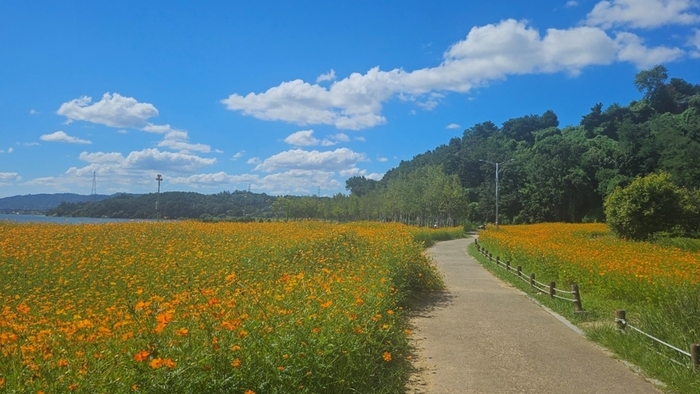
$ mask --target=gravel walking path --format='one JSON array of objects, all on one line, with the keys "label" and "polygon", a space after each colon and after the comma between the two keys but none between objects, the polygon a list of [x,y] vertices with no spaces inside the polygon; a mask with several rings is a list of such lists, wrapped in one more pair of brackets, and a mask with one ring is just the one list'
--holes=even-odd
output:
[{"label": "gravel walking path", "polygon": [[423,304],[416,307],[411,318],[413,346],[417,347],[413,362],[417,370],[410,379],[407,393],[586,393],[596,394],[605,393],[628,394],[662,393],[656,387],[635,373],[623,363],[610,357],[602,348],[590,342],[522,293],[492,275],[465,252],[473,237],[439,243],[427,251],[434,257],[446,283],[447,291],[431,295]]}]

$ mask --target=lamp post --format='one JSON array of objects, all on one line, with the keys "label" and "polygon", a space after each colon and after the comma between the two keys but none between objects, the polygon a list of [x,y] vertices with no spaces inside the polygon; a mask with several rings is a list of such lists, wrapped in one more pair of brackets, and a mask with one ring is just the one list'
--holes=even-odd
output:
[{"label": "lamp post", "polygon": [[159,213],[159,200],[160,188],[160,184],[163,179],[161,175],[162,174],[157,174],[156,179],[158,183],[158,188],[156,206],[156,211],[157,219],[158,221],[160,216]]},{"label": "lamp post", "polygon": [[484,162],[495,165],[495,200],[496,212],[495,223],[497,230],[499,226],[499,216],[498,201],[499,179],[499,166],[502,164],[506,164],[513,161],[515,159],[511,159],[504,162],[493,162],[486,160],[478,160]]}]

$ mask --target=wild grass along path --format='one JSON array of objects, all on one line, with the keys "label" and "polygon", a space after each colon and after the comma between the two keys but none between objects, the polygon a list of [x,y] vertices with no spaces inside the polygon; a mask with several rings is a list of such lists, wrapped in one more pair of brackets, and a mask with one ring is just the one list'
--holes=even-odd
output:
[{"label": "wild grass along path", "polygon": [[428,253],[434,256],[446,282],[446,291],[434,295],[416,308],[411,318],[413,343],[416,348],[414,363],[417,370],[410,380],[408,393],[587,393],[596,394],[605,393],[628,394],[661,393],[656,388],[619,361],[614,359],[521,293],[493,276],[465,252],[472,238],[437,243]]}]

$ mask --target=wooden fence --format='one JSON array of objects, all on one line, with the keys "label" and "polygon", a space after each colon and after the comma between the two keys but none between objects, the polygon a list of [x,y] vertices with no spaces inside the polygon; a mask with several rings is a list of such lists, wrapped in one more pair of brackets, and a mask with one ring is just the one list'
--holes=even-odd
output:
[{"label": "wooden fence", "polygon": [[552,281],[548,284],[537,281],[534,272],[527,275],[524,274],[520,265],[513,267],[510,261],[503,261],[497,256],[495,257],[479,244],[476,238],[474,242],[476,248],[479,253],[488,258],[490,262],[503,269],[529,284],[532,287],[543,293],[548,294],[550,297],[572,302],[576,312],[582,312],[583,308],[578,285],[575,283],[571,285],[571,290],[569,291],[556,287],[556,282]]},{"label": "wooden fence", "polygon": [[[571,291],[567,291],[556,288],[556,283],[553,281],[547,284],[537,281],[533,272],[528,275],[523,274],[521,265],[513,268],[510,261],[503,261],[497,256],[495,257],[478,243],[478,239],[474,239],[474,243],[478,252],[487,258],[490,262],[512,274],[526,282],[532,287],[543,293],[547,294],[551,297],[573,302],[576,311],[579,312],[583,311],[579,289],[577,284],[572,284]],[[629,329],[640,334],[652,341],[673,350],[679,354],[690,359],[690,367],[694,370],[700,370],[700,344],[696,343],[690,344],[690,352],[685,351],[675,346],[665,342],[649,334],[630,324],[626,319],[626,314],[624,310],[617,310],[615,314],[615,320],[617,327],[622,333]],[[687,365],[670,358],[656,351],[658,355],[665,357],[670,361],[687,367]],[[561,293],[570,295],[572,297],[560,296]]]}]

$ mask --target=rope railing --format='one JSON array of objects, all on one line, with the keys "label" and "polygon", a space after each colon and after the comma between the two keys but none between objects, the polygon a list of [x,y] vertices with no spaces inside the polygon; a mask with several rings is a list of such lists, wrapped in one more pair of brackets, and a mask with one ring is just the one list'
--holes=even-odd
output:
[{"label": "rope railing", "polygon": [[[690,358],[690,367],[694,370],[700,369],[700,344],[694,343],[690,344],[690,352],[681,349],[660,339],[653,336],[630,324],[626,319],[626,314],[625,310],[617,310],[615,313],[615,320],[614,320],[619,331],[624,332],[628,328],[638,333],[667,348],[675,351],[681,355]],[[669,358],[669,360],[676,362],[675,360]]]},{"label": "rope railing", "polygon": [[[574,303],[575,310],[579,312],[583,311],[579,289],[577,284],[573,283],[570,291],[556,288],[556,283],[553,281],[547,284],[536,280],[534,272],[524,277],[521,266],[517,266],[514,271],[510,261],[503,262],[498,256],[495,257],[479,244],[476,238],[474,243],[478,252],[487,258],[489,262],[493,263],[498,267],[505,269],[509,273],[521,279],[535,289],[542,293],[549,294],[550,298],[554,298]],[[559,294],[567,294],[572,296],[570,298]]]}]

